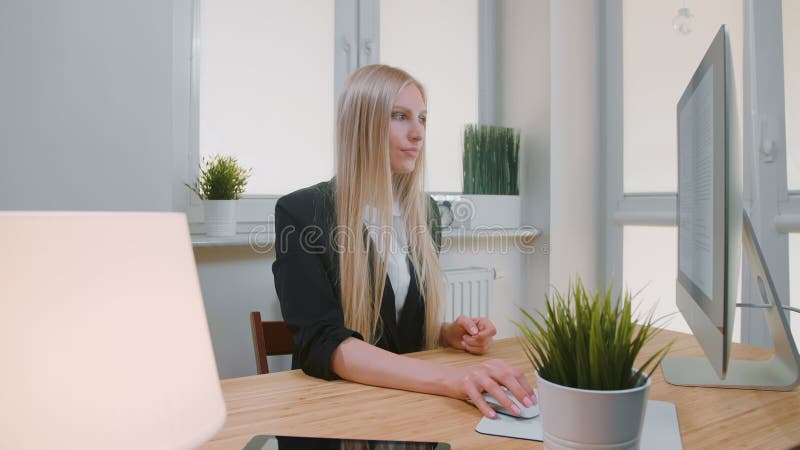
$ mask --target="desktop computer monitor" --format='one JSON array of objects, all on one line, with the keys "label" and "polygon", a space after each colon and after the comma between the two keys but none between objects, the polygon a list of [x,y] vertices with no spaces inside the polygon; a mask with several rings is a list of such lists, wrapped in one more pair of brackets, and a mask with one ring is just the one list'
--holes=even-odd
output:
[{"label": "desktop computer monitor", "polygon": [[[728,29],[724,24],[719,30],[691,79],[677,105],[678,183],[678,267],[676,285],[676,302],[707,358],[667,357],[662,363],[667,382],[682,385],[775,389],[786,389],[797,385],[800,361],[776,292],[743,205],[742,149]],[[776,356],[767,361],[731,361],[732,332],[739,291],[743,248],[759,289],[762,302],[776,346]]]},{"label": "desktop computer monitor", "polygon": [[678,103],[677,112],[678,146],[678,264],[676,294],[677,305],[693,331],[718,376],[725,378],[730,352],[734,314],[738,295],[741,260],[742,187],[742,154],[737,135],[733,89],[726,89],[733,84],[725,78],[732,73],[729,55],[725,53],[728,46],[727,28],[723,26],[716,35]]}]

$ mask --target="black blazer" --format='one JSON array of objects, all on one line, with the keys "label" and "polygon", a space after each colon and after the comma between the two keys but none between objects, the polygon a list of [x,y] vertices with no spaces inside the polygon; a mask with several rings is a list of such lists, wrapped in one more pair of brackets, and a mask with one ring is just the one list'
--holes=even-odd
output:
[{"label": "black blazer", "polygon": [[[294,338],[295,346],[292,363],[293,370],[299,368],[309,375],[325,379],[338,379],[331,367],[332,354],[341,342],[349,337],[364,339],[360,334],[345,327],[339,287],[339,257],[334,249],[335,237],[331,231],[335,227],[334,204],[335,181],[331,180],[293,192],[280,198],[276,204],[275,217],[275,239],[276,257],[272,270],[283,317]],[[376,346],[396,353],[405,353],[422,350],[425,316],[424,302],[413,270],[411,270],[411,281],[406,299],[398,322],[395,307],[394,293],[387,275],[380,313],[383,326]],[[439,215],[435,204],[431,199],[428,225],[438,249],[440,244]]]}]

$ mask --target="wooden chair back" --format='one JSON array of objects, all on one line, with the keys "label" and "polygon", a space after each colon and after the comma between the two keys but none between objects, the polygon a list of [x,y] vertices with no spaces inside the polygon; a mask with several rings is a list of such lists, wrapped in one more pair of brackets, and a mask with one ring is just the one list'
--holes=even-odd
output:
[{"label": "wooden chair back", "polygon": [[258,374],[267,374],[269,371],[267,356],[292,354],[294,350],[294,344],[292,335],[283,321],[262,321],[260,312],[254,311],[250,313],[252,334],[257,365]]}]

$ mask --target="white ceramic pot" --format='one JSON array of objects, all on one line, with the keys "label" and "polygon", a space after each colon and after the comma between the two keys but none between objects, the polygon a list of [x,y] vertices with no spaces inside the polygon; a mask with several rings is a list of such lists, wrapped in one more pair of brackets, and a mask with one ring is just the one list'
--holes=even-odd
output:
[{"label": "white ceramic pot", "polygon": [[207,236],[223,237],[236,235],[236,200],[203,200],[206,232]]},{"label": "white ceramic pot", "polygon": [[497,228],[512,229],[519,228],[521,223],[521,204],[519,195],[461,195],[459,199],[452,202],[453,206],[454,225],[472,229],[489,228]]},{"label": "white ceramic pot", "polygon": [[647,395],[651,382],[648,377],[642,385],[631,389],[612,391],[599,391],[570,388],[552,383],[541,377],[537,371],[538,398],[540,407],[545,449],[555,450],[578,449],[584,450],[638,449],[646,407]]}]

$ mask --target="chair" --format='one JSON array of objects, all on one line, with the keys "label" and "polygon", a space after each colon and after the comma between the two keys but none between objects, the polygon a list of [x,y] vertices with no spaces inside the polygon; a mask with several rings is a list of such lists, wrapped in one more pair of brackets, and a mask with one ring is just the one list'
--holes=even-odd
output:
[{"label": "chair", "polygon": [[294,345],[293,338],[284,321],[262,321],[260,312],[255,311],[250,313],[251,326],[257,365],[258,374],[267,374],[269,371],[267,356],[292,354],[294,350]]}]

